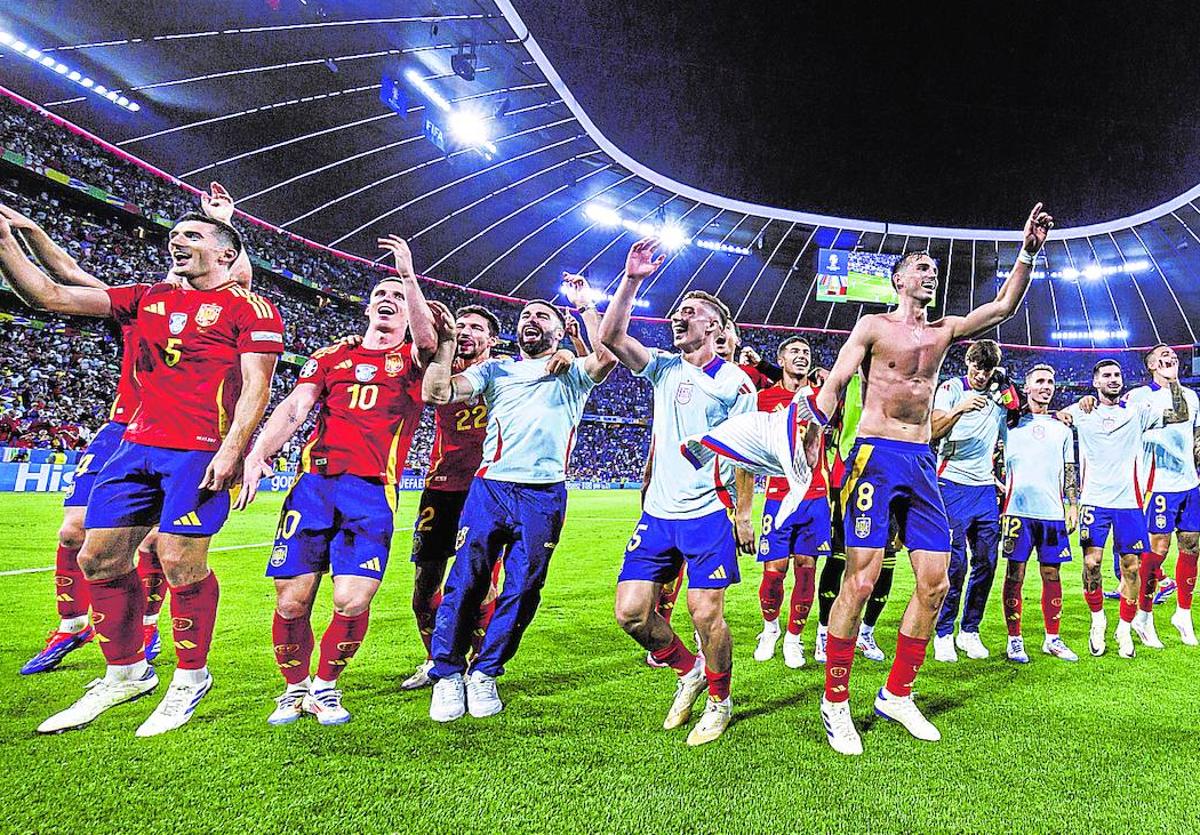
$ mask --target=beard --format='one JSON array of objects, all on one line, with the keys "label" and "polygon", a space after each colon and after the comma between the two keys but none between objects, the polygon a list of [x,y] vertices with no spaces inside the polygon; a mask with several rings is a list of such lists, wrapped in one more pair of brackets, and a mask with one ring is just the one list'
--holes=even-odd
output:
[{"label": "beard", "polygon": [[523,335],[519,343],[521,349],[530,356],[537,356],[544,353],[552,347],[552,338],[550,334],[543,331],[535,340],[524,336]]}]

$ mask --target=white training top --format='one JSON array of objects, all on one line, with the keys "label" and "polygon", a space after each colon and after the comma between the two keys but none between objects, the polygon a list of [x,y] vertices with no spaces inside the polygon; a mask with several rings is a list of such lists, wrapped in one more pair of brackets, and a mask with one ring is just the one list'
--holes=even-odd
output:
[{"label": "white training top", "polygon": [[[1143,438],[1143,465],[1140,471],[1145,481],[1146,493],[1180,492],[1190,490],[1200,485],[1193,450],[1195,428],[1200,426],[1200,399],[1194,391],[1184,388],[1184,398],[1189,410],[1189,419],[1181,423],[1169,425],[1147,431]],[[1151,383],[1129,391],[1127,399],[1128,404],[1146,404],[1161,413],[1172,407],[1170,389]]]},{"label": "white training top", "polygon": [[757,412],[757,392],[747,375],[736,365],[716,357],[703,368],[685,362],[681,355],[650,348],[650,361],[638,375],[646,378],[653,385],[652,472],[643,507],[647,514],[660,519],[688,519],[700,517],[733,506],[727,493],[732,489],[734,465],[727,457],[719,457],[710,465],[699,470],[683,456],[680,447],[686,437],[707,432],[731,416]]},{"label": "white training top", "polygon": [[1097,405],[1090,414],[1085,414],[1076,403],[1065,410],[1072,415],[1079,439],[1081,464],[1081,505],[1119,509],[1140,508],[1142,499],[1139,481],[1139,463],[1142,456],[1143,433],[1148,429],[1162,426],[1162,413],[1144,404]]},{"label": "white training top", "polygon": [[1074,441],[1071,429],[1050,415],[1036,415],[1027,413],[1022,415],[1015,427],[1008,430],[1005,451],[1007,487],[1003,510],[1004,514],[1039,520],[1062,521],[1066,518],[1063,497],[1065,482],[1065,465],[1075,462]]},{"label": "white training top", "polygon": [[[995,480],[993,472],[993,455],[997,442],[1006,431],[1005,410],[988,396],[986,405],[982,409],[962,415],[949,434],[941,440],[938,458],[938,477],[957,484],[973,486],[993,484]],[[935,394],[933,410],[949,412],[971,394],[988,395],[972,390],[964,377],[950,378],[939,385]]]},{"label": "white training top", "polygon": [[502,481],[532,484],[546,484],[564,481],[576,429],[582,417],[584,404],[595,383],[584,369],[585,357],[577,358],[566,372],[553,376],[546,372],[547,359],[491,359],[467,368],[461,374],[469,383],[473,393],[483,397],[488,407],[488,420],[481,467],[476,476]]}]

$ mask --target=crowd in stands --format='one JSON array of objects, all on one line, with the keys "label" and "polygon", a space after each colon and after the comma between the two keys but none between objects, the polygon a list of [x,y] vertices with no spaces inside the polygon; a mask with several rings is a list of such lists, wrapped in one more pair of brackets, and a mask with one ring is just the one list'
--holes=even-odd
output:
[{"label": "crowd in stands", "polygon": [[[165,227],[147,218],[173,218],[196,209],[198,200],[181,188],[107,152],[99,146],[6,99],[0,98],[0,147],[24,156],[32,164],[56,169],[139,206],[141,218],[73,191],[39,184],[29,174],[0,166],[0,199],[32,217],[86,269],[111,284],[145,280],[166,270]],[[104,323],[29,312],[9,292],[0,295],[0,445],[79,449],[106,418],[119,367],[120,345],[115,331]],[[363,307],[343,296],[366,296],[383,269],[341,257],[265,227],[239,222],[250,255],[303,277],[325,292],[286,278],[279,269],[255,269],[254,289],[277,304],[286,323],[286,349],[304,356],[344,335],[363,331]],[[648,384],[620,367],[591,395],[585,413],[636,420],[621,424],[585,420],[578,434],[571,476],[583,480],[639,481],[649,442],[650,392]],[[1055,405],[1065,405],[1087,391],[1093,363],[1107,354],[1006,348],[1005,366],[1016,379],[1035,363],[1049,361],[1057,370],[1061,389]],[[454,308],[482,302],[496,313],[502,324],[500,353],[515,353],[513,342],[521,302],[472,292],[445,282],[427,281],[425,294]],[[766,362],[774,362],[776,349],[794,330],[747,326],[741,332],[742,345],[753,347]],[[805,330],[817,366],[831,366],[845,334]],[[659,320],[634,320],[630,332],[651,347],[670,349],[670,328]],[[410,468],[423,469],[429,458],[433,434],[429,410],[408,456]],[[297,366],[279,363],[272,408],[296,381]],[[1143,380],[1144,372],[1136,355],[1115,352],[1130,382]],[[964,374],[963,345],[949,354],[942,375]],[[298,460],[302,434],[282,451],[285,459]]]}]

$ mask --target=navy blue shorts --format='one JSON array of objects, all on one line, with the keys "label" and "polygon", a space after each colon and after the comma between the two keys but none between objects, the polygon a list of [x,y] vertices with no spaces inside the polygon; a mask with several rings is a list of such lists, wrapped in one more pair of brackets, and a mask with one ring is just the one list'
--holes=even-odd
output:
[{"label": "navy blue shorts", "polygon": [[774,523],[780,504],[779,500],[765,501],[762,519],[762,533],[759,540],[758,562],[766,562],[790,558],[794,555],[817,557],[828,557],[831,552],[831,513],[829,501],[824,497],[803,500],[797,509],[783,526],[777,527]]},{"label": "navy blue shorts", "polygon": [[90,495],[100,472],[115,453],[127,428],[125,424],[108,422],[99,429],[76,464],[73,481],[66,494],[64,507],[87,507]]},{"label": "navy blue shorts", "polygon": [[1187,491],[1169,492],[1155,492],[1148,496],[1146,504],[1146,521],[1149,532],[1153,534],[1168,534],[1175,531],[1190,532],[1200,532],[1200,486]]},{"label": "navy blue shorts", "polygon": [[1026,562],[1036,549],[1038,561],[1043,564],[1061,564],[1072,560],[1071,548],[1065,522],[1026,518],[1017,516],[1004,516],[1001,521],[1002,543],[1002,550],[1005,557],[1014,562]]},{"label": "navy blue shorts", "polygon": [[220,530],[229,514],[231,494],[227,490],[212,492],[199,487],[215,451],[176,450],[145,445],[122,440],[93,485],[85,519],[85,528],[148,527],[158,525],[161,533],[178,535],[211,536]]},{"label": "navy blue shorts", "polygon": [[849,547],[883,549],[889,542],[889,516],[894,514],[903,544],[910,550],[950,552],[949,522],[936,479],[936,458],[927,444],[865,437],[857,439],[847,459],[847,473],[841,496],[844,519],[845,545]]},{"label": "navy blue shorts", "polygon": [[282,506],[274,544],[266,571],[266,576],[283,578],[330,571],[335,576],[351,575],[381,580],[387,565],[392,535],[396,498],[396,486],[350,474],[328,475],[305,473],[297,477]]},{"label": "navy blue shorts", "polygon": [[618,581],[648,581],[663,584],[673,581],[678,575],[681,566],[686,562],[689,588],[698,589],[722,589],[740,581],[733,526],[727,511],[720,510],[694,519],[661,519],[643,513],[628,544]]},{"label": "navy blue shorts", "polygon": [[1083,548],[1104,548],[1111,532],[1114,545],[1114,555],[1135,554],[1139,555],[1148,549],[1148,534],[1146,526],[1146,518],[1142,510],[1135,508],[1114,509],[1083,505],[1080,510],[1080,543]]}]

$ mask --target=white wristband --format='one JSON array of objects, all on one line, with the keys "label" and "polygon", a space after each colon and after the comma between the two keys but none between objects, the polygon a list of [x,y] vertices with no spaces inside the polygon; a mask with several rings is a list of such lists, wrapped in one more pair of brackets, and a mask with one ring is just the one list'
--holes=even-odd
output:
[{"label": "white wristband", "polygon": [[1035,255],[1028,252],[1023,248],[1018,255],[1018,262],[1024,264],[1031,266],[1035,263]]}]

